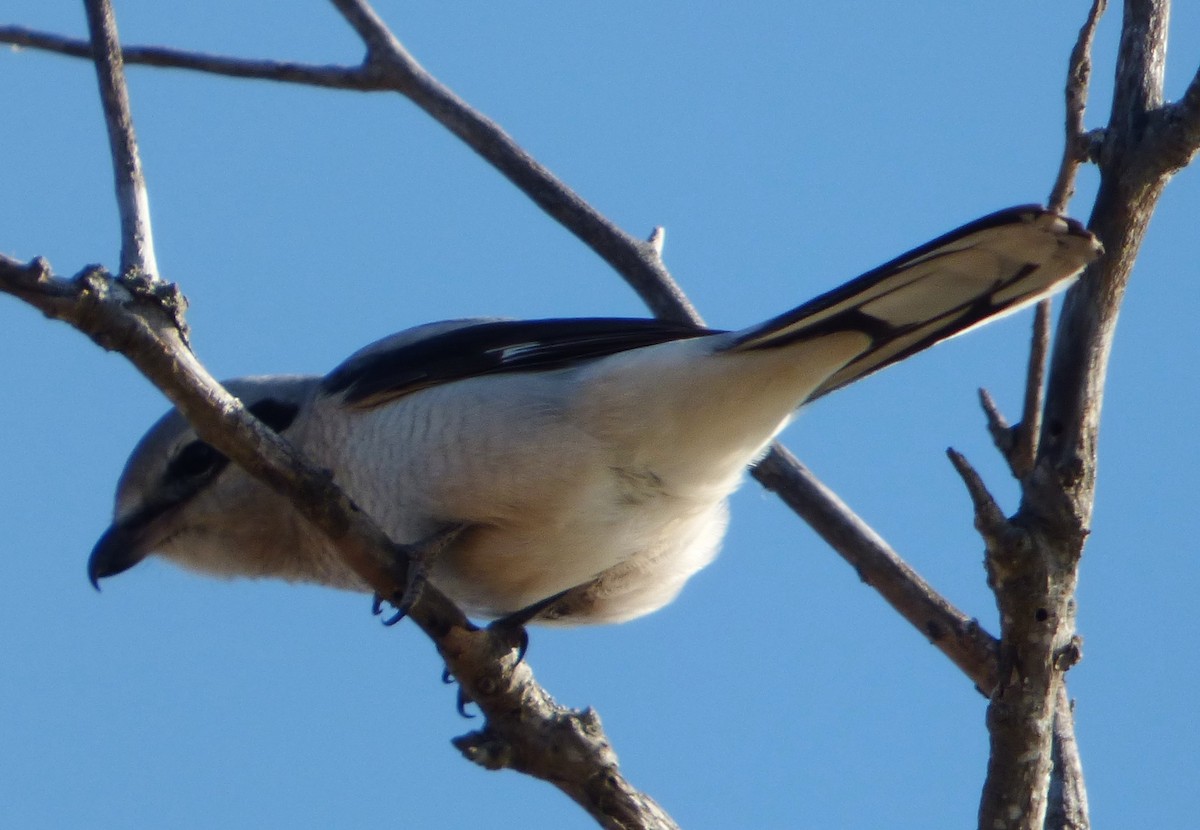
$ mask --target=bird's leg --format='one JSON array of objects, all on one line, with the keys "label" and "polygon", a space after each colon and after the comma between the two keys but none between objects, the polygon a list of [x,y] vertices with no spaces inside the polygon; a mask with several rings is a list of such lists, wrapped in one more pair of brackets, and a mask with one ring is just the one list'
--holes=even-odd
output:
[{"label": "bird's leg", "polygon": [[513,641],[517,651],[517,665],[522,662],[528,648],[529,640],[525,626],[546,610],[554,605],[573,589],[567,589],[493,621],[488,627],[489,631],[498,633]]},{"label": "bird's leg", "polygon": [[[393,626],[402,620],[417,601],[426,582],[433,563],[437,558],[466,528],[466,524],[457,524],[440,529],[429,536],[412,544],[396,544],[397,555],[406,558],[406,579],[403,591],[385,600],[396,609],[394,613],[382,622],[386,626]],[[384,598],[376,594],[373,601],[372,614],[379,615],[382,611],[382,605]]]}]

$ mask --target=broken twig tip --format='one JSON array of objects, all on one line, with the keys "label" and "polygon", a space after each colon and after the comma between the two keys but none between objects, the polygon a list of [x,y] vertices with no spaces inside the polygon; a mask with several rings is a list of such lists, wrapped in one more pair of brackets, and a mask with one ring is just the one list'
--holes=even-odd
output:
[{"label": "broken twig tip", "polygon": [[665,241],[665,228],[662,226],[656,226],[652,231],[647,240],[649,245],[656,255],[660,258],[662,257]]},{"label": "broken twig tip", "polygon": [[974,506],[976,515],[976,525],[986,536],[994,534],[1006,525],[1007,521],[1001,509],[988,489],[979,474],[963,454],[951,447],[946,450],[947,456],[963,481]]}]

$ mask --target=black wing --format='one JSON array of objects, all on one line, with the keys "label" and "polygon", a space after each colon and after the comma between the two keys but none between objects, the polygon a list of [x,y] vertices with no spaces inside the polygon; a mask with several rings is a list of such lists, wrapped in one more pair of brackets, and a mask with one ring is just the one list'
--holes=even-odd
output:
[{"label": "black wing", "polygon": [[364,408],[373,407],[424,388],[476,376],[515,372],[538,372],[559,369],[636,348],[716,333],[712,330],[650,319],[600,318],[472,322],[416,340],[403,340],[391,348],[384,343],[351,357],[323,379],[321,390],[326,395],[342,394],[346,404]]}]

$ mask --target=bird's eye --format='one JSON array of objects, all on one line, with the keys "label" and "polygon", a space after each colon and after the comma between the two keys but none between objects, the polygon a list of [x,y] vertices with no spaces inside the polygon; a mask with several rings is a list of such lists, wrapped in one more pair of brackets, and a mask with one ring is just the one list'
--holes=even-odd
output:
[{"label": "bird's eye", "polygon": [[265,398],[249,406],[248,410],[275,432],[281,433],[290,426],[297,416],[299,408],[296,404],[281,401],[271,398]]},{"label": "bird's eye", "polygon": [[185,446],[169,464],[166,471],[168,477],[178,479],[194,478],[210,471],[217,465],[224,460],[224,456],[208,444],[197,439]]}]

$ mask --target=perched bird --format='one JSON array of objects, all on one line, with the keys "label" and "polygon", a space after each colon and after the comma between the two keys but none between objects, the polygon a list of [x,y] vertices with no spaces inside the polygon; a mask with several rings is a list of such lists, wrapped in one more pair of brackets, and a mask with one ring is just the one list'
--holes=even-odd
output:
[{"label": "perched bird", "polygon": [[[727,497],[798,407],[956,334],[1033,302],[1061,287],[1101,252],[1097,240],[1079,224],[1033,205],[998,212],[951,232],[765,323],[729,333],[643,319],[461,320],[424,325],[368,345],[326,376],[247,377],[226,384],[250,409],[318,464],[397,542],[413,543],[454,525],[466,527],[429,565],[429,579],[469,614],[494,619],[537,608],[536,622],[574,624],[624,621],[654,611],[674,599],[688,578],[714,558],[727,523]],[[94,584],[155,553],[193,570],[221,576],[271,577],[369,591],[332,548],[289,504],[201,440],[174,410],[154,425],[134,450],[119,481],[114,521],[92,552],[87,569]]]}]

